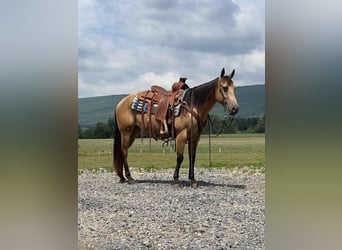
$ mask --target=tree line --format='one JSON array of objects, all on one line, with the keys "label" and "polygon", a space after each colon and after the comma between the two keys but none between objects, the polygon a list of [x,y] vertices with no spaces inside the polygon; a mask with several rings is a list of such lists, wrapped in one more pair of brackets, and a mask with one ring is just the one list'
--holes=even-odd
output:
[{"label": "tree line", "polygon": [[[225,124],[225,126],[222,131],[222,134],[245,133],[265,133],[265,116],[261,117],[249,118],[236,118],[231,122],[228,120]],[[78,124],[78,139],[109,138],[113,138],[114,130],[114,118],[109,118],[106,123],[104,122],[98,122],[94,128],[83,128]],[[214,115],[210,115],[213,124],[212,125],[208,122],[203,130],[202,134],[209,134],[209,128],[211,134],[215,134],[217,130],[221,129],[223,121],[220,117]]]}]

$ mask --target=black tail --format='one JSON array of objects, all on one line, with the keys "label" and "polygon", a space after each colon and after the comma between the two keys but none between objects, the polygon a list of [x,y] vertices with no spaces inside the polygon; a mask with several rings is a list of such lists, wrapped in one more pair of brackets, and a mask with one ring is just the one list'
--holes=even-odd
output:
[{"label": "black tail", "polygon": [[123,172],[123,166],[124,158],[122,152],[121,145],[122,147],[121,140],[121,135],[120,131],[118,127],[116,115],[115,114],[115,119],[114,138],[113,157],[113,161],[116,172],[118,176],[119,176],[121,180],[124,179]]}]

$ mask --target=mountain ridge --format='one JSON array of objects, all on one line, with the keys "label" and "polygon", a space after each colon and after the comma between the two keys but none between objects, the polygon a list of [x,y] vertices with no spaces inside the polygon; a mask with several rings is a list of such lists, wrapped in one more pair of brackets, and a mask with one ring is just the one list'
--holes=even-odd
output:
[{"label": "mountain ridge", "polygon": [[[129,94],[121,94],[119,95],[113,95],[90,97],[78,98],[78,123],[83,128],[94,128],[97,122],[106,122],[114,116],[114,109],[118,102]],[[265,115],[265,84],[256,85],[240,86],[236,87],[236,95],[240,108],[239,112],[236,116],[236,118],[240,118],[261,117]],[[222,117],[224,116],[224,108],[218,102],[211,111],[210,114]]]}]

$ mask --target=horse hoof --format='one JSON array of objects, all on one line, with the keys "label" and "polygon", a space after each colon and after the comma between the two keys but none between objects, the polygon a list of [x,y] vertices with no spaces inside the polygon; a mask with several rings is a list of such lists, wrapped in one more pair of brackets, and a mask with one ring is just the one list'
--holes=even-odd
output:
[{"label": "horse hoof", "polygon": [[198,185],[197,181],[192,181],[191,183],[191,187],[195,189],[196,187],[197,189]]},{"label": "horse hoof", "polygon": [[180,181],[174,181],[170,184],[174,187],[177,188],[182,188],[183,187]]},{"label": "horse hoof", "polygon": [[135,182],[136,181],[132,178],[131,178],[127,180],[127,183],[130,184],[134,184]]},{"label": "horse hoof", "polygon": [[126,181],[126,179],[120,179],[119,183],[125,183]]}]

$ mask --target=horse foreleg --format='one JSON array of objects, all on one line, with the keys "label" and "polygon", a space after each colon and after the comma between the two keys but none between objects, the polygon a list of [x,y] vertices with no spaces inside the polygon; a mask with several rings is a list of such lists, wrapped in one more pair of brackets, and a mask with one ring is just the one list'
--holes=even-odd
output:
[{"label": "horse foreleg", "polygon": [[184,158],[183,154],[178,155],[177,153],[177,161],[175,171],[173,176],[174,180],[172,183],[172,185],[180,185],[179,178],[179,172],[181,164],[182,163]]},{"label": "horse foreleg", "polygon": [[191,182],[191,187],[196,188],[198,187],[198,184],[196,180],[195,181],[194,172],[194,166],[196,155],[196,151],[198,143],[198,140],[193,141],[189,142],[188,141],[188,145],[189,161],[189,178]]},{"label": "horse foreleg", "polygon": [[173,176],[174,182],[173,180],[172,185],[180,185],[179,178],[179,173],[180,167],[182,163],[184,158],[183,154],[184,152],[184,148],[186,140],[186,136],[182,136],[180,133],[176,138],[176,145],[177,157],[177,161],[175,171]]}]

